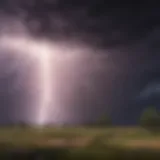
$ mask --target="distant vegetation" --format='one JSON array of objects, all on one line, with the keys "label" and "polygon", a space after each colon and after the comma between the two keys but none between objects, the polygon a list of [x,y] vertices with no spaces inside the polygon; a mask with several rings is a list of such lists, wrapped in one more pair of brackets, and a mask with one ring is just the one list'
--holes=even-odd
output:
[{"label": "distant vegetation", "polygon": [[150,108],[145,109],[141,116],[140,121],[140,125],[146,129],[147,129],[153,132],[159,132],[160,130],[160,115],[158,111],[153,107],[148,107]]},{"label": "distant vegetation", "polygon": [[[155,107],[151,106],[152,107],[149,107],[144,110],[143,111],[141,115],[137,121],[138,121],[137,126],[139,126],[143,128],[154,132],[155,131],[160,131],[160,112],[157,111]],[[86,123],[82,125],[78,125],[64,124],[60,126],[62,127],[77,127],[82,126],[91,127],[106,128],[115,126],[117,125],[113,125],[111,117],[105,113],[97,118],[95,118],[95,120],[91,122],[86,122]],[[25,128],[32,127],[32,125],[27,123],[28,122],[22,121],[18,121],[15,123],[3,125],[2,126],[10,127],[14,127]],[[56,125],[54,124],[46,124],[46,127],[56,127]]]}]

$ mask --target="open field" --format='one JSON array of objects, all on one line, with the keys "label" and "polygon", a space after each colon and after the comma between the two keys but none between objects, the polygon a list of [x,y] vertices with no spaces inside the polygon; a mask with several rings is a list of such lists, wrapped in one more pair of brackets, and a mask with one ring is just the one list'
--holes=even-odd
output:
[{"label": "open field", "polygon": [[[72,128],[63,127],[51,128],[48,127],[39,129],[35,128],[20,128],[16,127],[8,128],[0,128],[0,156],[6,156],[13,155],[6,158],[15,159],[11,156],[17,155],[26,156],[22,159],[27,159],[27,155],[37,156],[37,160],[39,156],[44,156],[50,155],[50,158],[40,158],[43,159],[60,159],[61,156],[67,156],[64,158],[73,159],[95,159],[99,160],[104,159],[129,159],[143,159],[141,158],[150,159],[160,159],[160,133],[152,133],[144,129],[136,127],[134,128],[128,127],[124,128],[120,127],[110,128],[80,128],[76,127]],[[35,157],[28,159],[36,159]]]}]

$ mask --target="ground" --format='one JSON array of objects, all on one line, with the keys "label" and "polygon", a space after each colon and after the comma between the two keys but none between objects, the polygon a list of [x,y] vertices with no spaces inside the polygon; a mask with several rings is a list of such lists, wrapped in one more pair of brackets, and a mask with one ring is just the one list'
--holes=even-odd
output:
[{"label": "ground", "polygon": [[[145,150],[145,155],[149,154],[147,158],[154,152],[154,157],[156,152],[160,158],[160,133],[153,133],[149,131],[139,127],[125,127],[103,128],[94,128],[80,127],[82,128],[75,127],[71,128],[65,127],[50,128],[52,127],[41,128],[37,129],[38,128],[26,128],[12,127],[0,128],[0,147],[4,150],[11,150],[16,150],[20,151],[21,150],[42,149],[65,149],[69,150],[70,154],[82,157],[82,152],[84,156],[83,158],[87,157],[93,154],[96,154],[98,159],[100,160],[105,157],[105,154],[109,155],[111,152],[115,151],[116,155],[121,154],[118,156],[130,156],[132,158]],[[149,158],[154,159],[153,156]],[[128,155],[128,151],[130,152]],[[94,159],[96,156],[94,155]],[[102,156],[101,159],[99,157]],[[133,154],[134,156],[131,156]],[[77,159],[77,157],[74,158]]]}]

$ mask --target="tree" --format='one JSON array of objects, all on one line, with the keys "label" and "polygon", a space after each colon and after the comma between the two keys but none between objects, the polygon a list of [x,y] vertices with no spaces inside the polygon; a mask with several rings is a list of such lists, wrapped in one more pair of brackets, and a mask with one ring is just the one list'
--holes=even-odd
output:
[{"label": "tree", "polygon": [[146,109],[145,109],[142,114],[140,120],[140,122],[141,126],[147,129],[154,131],[156,131],[160,129],[160,117],[158,113],[154,107],[150,107]]}]

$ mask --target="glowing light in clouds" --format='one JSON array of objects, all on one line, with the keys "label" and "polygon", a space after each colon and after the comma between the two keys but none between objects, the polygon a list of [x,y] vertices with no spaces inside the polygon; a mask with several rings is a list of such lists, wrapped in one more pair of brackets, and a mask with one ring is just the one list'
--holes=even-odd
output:
[{"label": "glowing light in clouds", "polygon": [[[100,56],[96,56],[94,49],[89,48],[89,47],[79,43],[59,42],[54,42],[49,40],[39,39],[32,37],[21,20],[6,18],[7,17],[2,18],[0,15],[1,20],[0,29],[0,48],[2,52],[6,51],[16,56],[23,57],[23,61],[25,56],[26,59],[35,61],[36,67],[38,66],[38,69],[33,77],[29,77],[29,81],[33,81],[31,88],[30,85],[27,89],[36,93],[35,97],[31,98],[32,100],[35,98],[34,106],[32,105],[24,108],[25,116],[23,120],[30,119],[32,123],[40,124],[42,125],[51,122],[60,123],[73,121],[72,117],[74,116],[78,117],[72,111],[75,98],[78,91],[80,86],[87,92],[93,88],[94,84],[92,84],[93,77],[98,71],[96,70],[103,70],[103,66],[101,62],[104,58],[101,53]],[[16,115],[21,114],[18,110]],[[98,51],[99,53],[102,51]],[[32,73],[36,70],[32,71]],[[36,92],[33,90],[37,90]]]},{"label": "glowing light in clouds", "polygon": [[[42,125],[48,123],[52,122],[56,123],[73,122],[76,118],[78,121],[79,112],[77,116],[76,104],[79,100],[76,101],[77,97],[80,97],[79,92],[79,88],[83,89],[82,95],[83,94],[89,97],[93,92],[95,86],[93,77],[103,69],[104,60],[106,59],[106,54],[103,55],[103,51],[98,51],[99,55],[95,54],[96,50],[76,41],[54,42],[49,40],[39,39],[36,38],[31,35],[26,26],[25,21],[23,18],[12,17],[0,14],[0,56],[2,56],[1,53],[10,53],[17,58],[16,66],[13,68],[20,70],[21,64],[25,67],[26,63],[23,64],[24,58],[28,64],[26,65],[36,63],[33,67],[33,71],[30,72],[34,74],[29,74],[32,77],[28,77],[28,70],[27,71],[27,79],[23,79],[23,84],[26,83],[28,88],[22,91],[27,92],[27,97],[24,93],[26,99],[21,100],[28,100],[28,92],[31,102],[26,101],[21,104],[27,103],[21,109],[20,107],[20,111],[16,110],[18,106],[14,108],[16,113],[14,114],[14,118],[19,120],[19,116],[23,118],[21,120]],[[18,81],[18,84],[14,89],[20,89],[24,87],[18,86],[21,82],[21,77]],[[19,68],[19,59],[21,59],[21,63]],[[35,71],[35,65],[37,70]],[[34,93],[34,97],[30,97],[33,95]],[[32,68],[30,65],[29,68]]]},{"label": "glowing light in clouds", "polygon": [[13,52],[14,53],[23,55],[24,56],[27,58],[27,57],[34,58],[38,59],[39,65],[39,75],[37,78],[37,83],[38,85],[41,89],[39,95],[39,105],[35,108],[33,109],[36,109],[36,113],[38,115],[34,115],[35,117],[35,123],[40,124],[42,125],[46,123],[47,118],[48,114],[48,109],[50,106],[52,98],[52,86],[51,71],[52,67],[51,66],[51,62],[52,56],[55,56],[53,51],[57,49],[53,47],[51,49],[45,42],[41,41],[36,41],[30,37],[31,38],[23,37],[7,36],[3,36],[0,38],[0,42],[1,48],[7,48],[12,50]]},{"label": "glowing light in clouds", "polygon": [[8,51],[9,50],[16,56],[21,56],[27,59],[31,59],[35,60],[36,66],[38,66],[38,71],[35,73],[37,77],[31,77],[31,81],[37,82],[33,88],[28,88],[28,90],[35,90],[38,86],[38,90],[36,93],[36,99],[35,97],[36,105],[34,106],[30,106],[26,109],[23,109],[30,113],[25,113],[29,119],[31,119],[34,123],[42,125],[47,123],[51,121],[57,123],[67,120],[71,114],[71,110],[68,108],[74,99],[74,91],[81,83],[85,83],[89,84],[87,78],[91,70],[94,70],[89,64],[92,59],[97,61],[97,56],[95,59],[90,57],[91,50],[87,48],[83,47],[61,43],[54,43],[49,41],[36,39],[27,35],[20,35],[22,36],[15,35],[11,35],[6,34],[5,36],[0,36],[0,48]]}]

